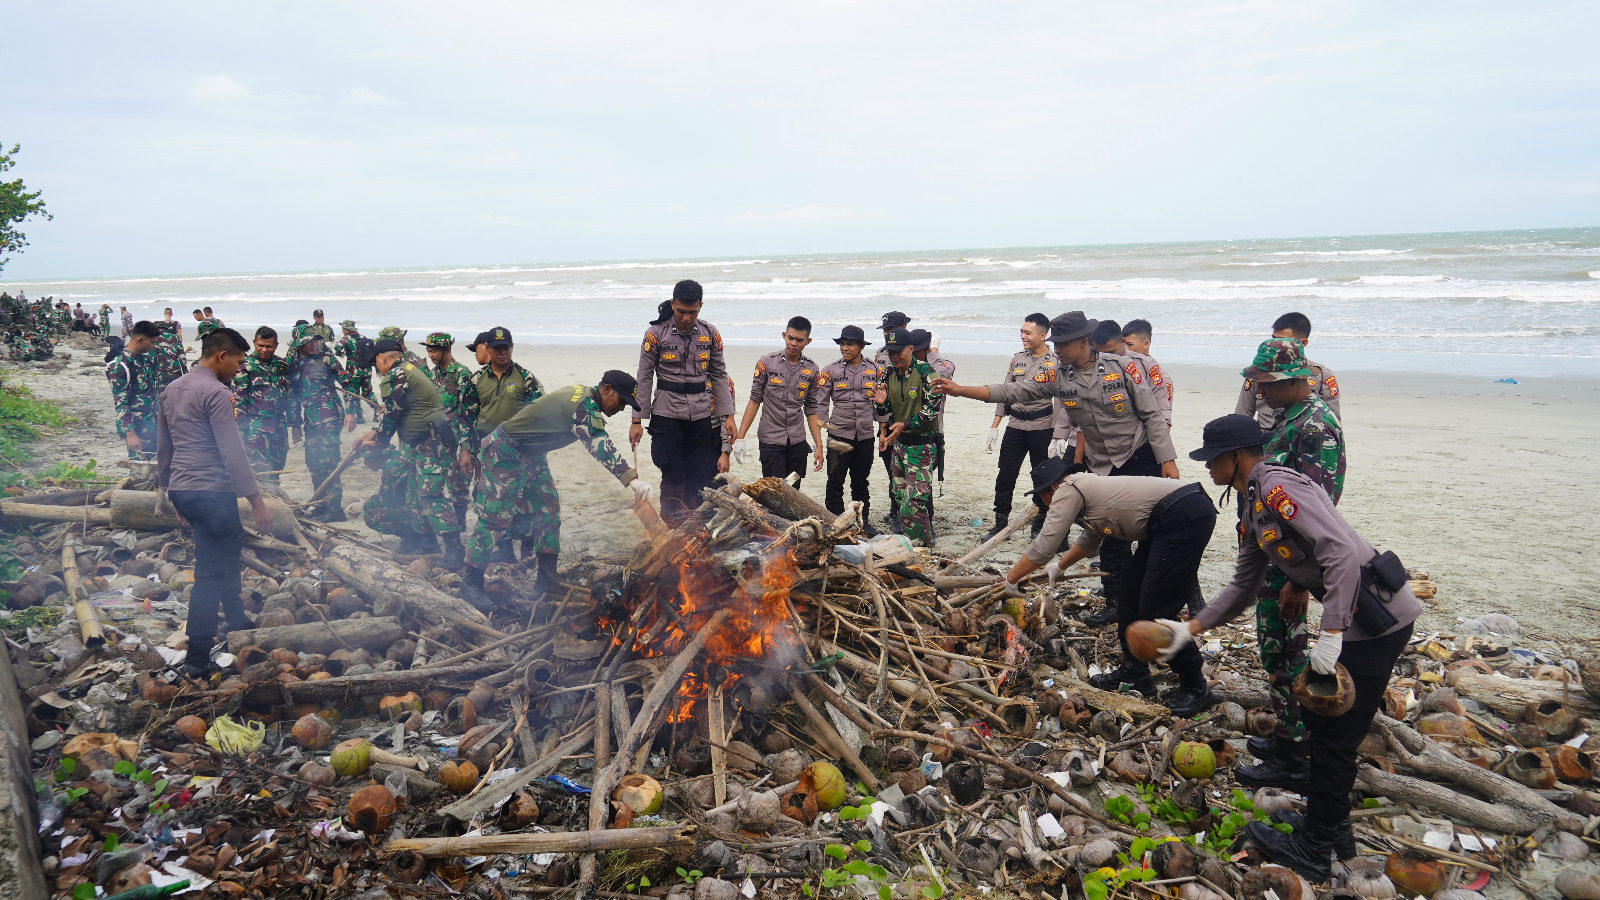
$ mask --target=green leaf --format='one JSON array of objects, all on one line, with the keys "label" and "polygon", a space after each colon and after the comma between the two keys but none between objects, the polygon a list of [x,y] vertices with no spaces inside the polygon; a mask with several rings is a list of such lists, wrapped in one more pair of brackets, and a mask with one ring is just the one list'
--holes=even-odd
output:
[{"label": "green leaf", "polygon": [[1376,798],[1369,798],[1371,797],[1363,799],[1363,807],[1369,809],[1374,808],[1378,808],[1381,806],[1381,802]]},{"label": "green leaf", "polygon": [[158,798],[163,795],[168,785],[168,779],[162,778],[151,785],[152,798]]},{"label": "green leaf", "polygon": [[859,782],[855,785],[858,795],[865,796],[870,795],[870,790],[866,784]]},{"label": "green leaf", "polygon": [[868,877],[876,881],[882,882],[887,880],[888,874],[886,869],[880,865],[874,864],[869,866]]},{"label": "green leaf", "polygon": [[863,876],[867,875],[870,869],[869,864],[861,860],[851,860],[843,865],[840,869],[849,874]]},{"label": "green leaf", "polygon": [[922,896],[928,900],[940,900],[943,896],[943,891],[937,883],[923,888],[921,892]]},{"label": "green leaf", "polygon": [[73,900],[95,900],[96,894],[96,889],[93,883],[85,882],[74,887],[71,894]]},{"label": "green leaf", "polygon": [[1272,823],[1271,827],[1283,833],[1292,833],[1294,829],[1291,823]]},{"label": "green leaf", "polygon": [[825,854],[841,861],[845,860],[849,854],[849,850],[841,844],[831,843],[825,846]]},{"label": "green leaf", "polygon": [[71,758],[62,758],[59,763],[59,771],[65,773],[69,776],[73,774],[77,764],[75,759]]},{"label": "green leaf", "polygon": [[120,776],[129,776],[136,772],[137,768],[133,762],[126,760],[117,760],[113,767],[113,774]]},{"label": "green leaf", "polygon": [[803,883],[801,889],[804,896],[809,898],[813,896],[813,889],[809,883]]},{"label": "green leaf", "polygon": [[856,842],[853,846],[856,851],[862,853],[867,853],[872,849],[872,845],[870,841],[864,839]]},{"label": "green leaf", "polygon": [[888,885],[881,885],[878,892],[879,900],[891,900],[892,895],[892,891]]},{"label": "green leaf", "polygon": [[851,821],[861,817],[860,812],[856,807],[848,806],[839,808],[839,814],[842,821]]},{"label": "green leaf", "polygon": [[144,770],[138,770],[132,777],[134,781],[145,784],[150,784],[154,776],[150,771]]},{"label": "green leaf", "polygon": [[118,844],[118,839],[115,833],[107,835],[102,845],[102,852],[107,853],[113,853],[117,850]]},{"label": "green leaf", "polygon": [[1103,881],[1095,880],[1091,880],[1086,878],[1083,884],[1083,890],[1087,900],[1106,900],[1109,894],[1109,888]]},{"label": "green leaf", "polygon": [[684,867],[680,866],[676,868],[676,872],[680,877],[687,878],[689,873]]},{"label": "green leaf", "polygon": [[647,876],[641,876],[639,882],[639,886],[643,888],[649,887],[651,883]]}]

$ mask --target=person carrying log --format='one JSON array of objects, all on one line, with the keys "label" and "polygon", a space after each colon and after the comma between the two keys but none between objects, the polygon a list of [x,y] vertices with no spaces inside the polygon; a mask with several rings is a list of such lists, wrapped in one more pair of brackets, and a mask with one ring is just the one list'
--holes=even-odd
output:
[{"label": "person carrying log", "polygon": [[[1095,554],[1105,539],[1114,537],[1138,545],[1126,573],[1119,604],[1118,636],[1123,656],[1117,669],[1090,677],[1092,687],[1114,692],[1128,687],[1151,699],[1158,693],[1147,664],[1132,655],[1126,630],[1138,620],[1175,618],[1184,605],[1200,592],[1198,568],[1217,521],[1216,509],[1200,484],[1155,477],[1110,477],[1083,471],[1082,465],[1051,457],[1033,469],[1034,502],[1045,510],[1044,522],[1036,538],[1004,579],[1007,594],[1021,598],[1020,580],[1042,567],[1053,586],[1065,569]],[[1161,698],[1176,717],[1189,718],[1218,702],[1202,674],[1202,656],[1192,644],[1174,655],[1168,664],[1179,677],[1179,686]],[[1051,559],[1075,522],[1082,528],[1079,540],[1059,559]]]},{"label": "person carrying log", "polygon": [[[483,442],[474,496],[477,519],[470,544],[460,597],[483,610],[493,606],[484,589],[485,570],[492,560],[491,553],[520,514],[531,519],[538,563],[535,591],[546,595],[556,588],[556,571],[560,548],[560,499],[545,458],[547,453],[576,442],[633,492],[635,500],[648,500],[653,491],[625,461],[605,431],[605,418],[628,408],[640,410],[635,378],[619,370],[608,370],[596,386],[569,385],[532,402],[497,427]],[[537,499],[530,509],[521,507],[529,496]]]},{"label": "person carrying log", "polygon": [[193,529],[196,565],[187,623],[188,646],[181,674],[202,679],[217,670],[209,655],[216,640],[219,608],[224,611],[230,630],[252,627],[241,603],[240,555],[243,531],[236,498],[247,498],[256,529],[270,535],[274,521],[258,486],[235,417],[232,392],[228,387],[244,360],[249,345],[238,332],[223,327],[201,341],[201,362],[161,391],[157,430],[157,512],[170,502],[181,524]]},{"label": "person carrying log", "polygon": [[[341,390],[346,378],[345,369],[327,349],[319,333],[308,328],[296,329],[289,361],[287,419],[293,444],[304,440],[305,461],[314,488],[323,484],[337,469],[341,460],[340,427],[349,433],[355,430],[359,399]],[[311,516],[321,521],[336,522],[346,519],[342,503],[342,480],[336,477],[325,490],[321,502],[312,509]]]},{"label": "person carrying log", "polygon": [[385,338],[376,343],[375,365],[380,375],[383,406],[377,426],[357,441],[354,448],[372,450],[398,434],[399,449],[384,462],[379,489],[365,504],[362,517],[370,529],[401,537],[400,554],[417,555],[439,552],[442,539],[445,553],[439,564],[446,569],[458,568],[463,564],[462,526],[446,496],[445,470],[455,458],[456,433],[444,411],[436,388],[417,364],[403,360],[404,352],[397,339]]},{"label": "person carrying log", "polygon": [[156,448],[157,388],[154,347],[161,333],[149,321],[140,321],[132,327],[125,346],[121,338],[108,337],[109,351],[105,358],[107,365],[106,376],[112,390],[118,435],[124,438],[129,459],[138,459],[154,453]]},{"label": "person carrying log", "polygon": [[1204,631],[1233,619],[1254,601],[1271,566],[1276,565],[1289,581],[1321,599],[1320,635],[1309,652],[1310,669],[1321,675],[1339,675],[1353,685],[1353,703],[1342,715],[1321,715],[1308,709],[1301,711],[1309,735],[1310,761],[1306,814],[1287,835],[1261,822],[1250,822],[1245,833],[1268,857],[1316,883],[1328,879],[1333,852],[1345,859],[1356,852],[1349,825],[1349,794],[1356,776],[1358,746],[1367,733],[1397,659],[1406,646],[1423,607],[1406,584],[1405,566],[1391,553],[1380,554],[1344,520],[1321,485],[1297,471],[1268,462],[1262,450],[1267,438],[1251,416],[1235,414],[1210,421],[1203,430],[1203,446],[1189,455],[1206,463],[1214,483],[1239,491],[1240,549],[1232,581],[1200,615],[1189,622],[1161,621],[1173,635],[1161,654],[1172,659]]}]

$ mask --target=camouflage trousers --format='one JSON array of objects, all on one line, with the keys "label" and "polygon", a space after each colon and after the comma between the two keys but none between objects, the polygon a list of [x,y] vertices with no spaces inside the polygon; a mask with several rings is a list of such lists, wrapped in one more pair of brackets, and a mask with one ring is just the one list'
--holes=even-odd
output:
[{"label": "camouflage trousers", "polygon": [[[360,370],[347,370],[347,379],[343,386],[346,390],[368,399],[374,399],[369,368]],[[357,423],[364,423],[367,403],[357,403],[355,413]]]},{"label": "camouflage trousers", "polygon": [[502,429],[498,428],[483,441],[479,457],[479,469],[475,484],[474,503],[477,519],[467,551],[467,563],[478,568],[486,566],[495,547],[510,531],[533,539],[538,554],[559,554],[560,499],[544,455],[526,452]]},{"label": "camouflage trousers", "polygon": [[[343,413],[337,409],[308,407],[305,412],[304,433],[304,451],[306,467],[311,476],[313,490],[320,485],[337,469],[342,457],[340,436],[343,423]],[[342,507],[342,479],[336,479],[323,494],[322,506]]]},{"label": "camouflage trousers", "polygon": [[[447,488],[451,501],[458,511],[462,511],[469,507],[474,501],[474,489],[475,475],[470,471],[463,471],[459,466],[452,464],[446,473]],[[480,454],[474,451],[473,458],[478,459]]]},{"label": "camouflage trousers", "polygon": [[1271,702],[1278,720],[1277,737],[1282,740],[1305,741],[1306,734],[1297,700],[1293,697],[1292,688],[1295,678],[1308,667],[1309,628],[1306,616],[1286,620],[1280,615],[1279,596],[1286,579],[1278,569],[1273,568],[1258,596],[1256,606],[1258,650],[1263,668],[1268,677]]},{"label": "camouflage trousers", "polygon": [[937,457],[937,446],[933,444],[907,445],[898,441],[891,447],[889,465],[891,501],[901,520],[906,536],[914,541],[931,542],[933,533],[932,512],[932,484]]},{"label": "camouflage trousers", "polygon": [[446,495],[445,471],[455,460],[438,439],[431,433],[416,444],[402,444],[385,461],[378,491],[364,503],[363,518],[368,527],[381,533],[400,536],[429,532],[442,536],[460,533],[462,526]]},{"label": "camouflage trousers", "polygon": [[[154,459],[157,448],[157,419],[154,410],[135,416],[131,425],[131,429],[138,437],[141,443],[142,450],[137,452],[130,449],[127,453],[129,459]],[[126,428],[121,432],[125,436]]]},{"label": "camouflage trousers", "polygon": [[267,472],[276,472],[286,467],[289,445],[287,429],[281,420],[242,418],[238,423],[250,464],[260,480],[276,484],[279,480],[278,474],[262,475]]}]

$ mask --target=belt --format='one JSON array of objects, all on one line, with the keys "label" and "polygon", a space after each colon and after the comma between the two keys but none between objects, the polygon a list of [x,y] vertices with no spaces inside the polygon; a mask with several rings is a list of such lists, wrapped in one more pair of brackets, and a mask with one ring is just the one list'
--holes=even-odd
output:
[{"label": "belt", "polygon": [[1151,524],[1160,521],[1164,515],[1168,511],[1180,501],[1196,494],[1205,494],[1204,488],[1198,483],[1191,483],[1172,492],[1161,499],[1153,508],[1150,518]]},{"label": "belt", "polygon": [[685,395],[706,393],[708,389],[707,381],[683,382],[673,381],[662,378],[657,383],[660,389]]},{"label": "belt", "polygon": [[931,433],[919,435],[902,435],[898,438],[898,442],[910,446],[914,446],[932,444],[937,442],[939,438],[938,433]]},{"label": "belt", "polygon": [[1029,412],[1015,410],[1009,404],[1004,407],[1007,416],[1020,421],[1033,421],[1041,419],[1051,415],[1053,411],[1052,407],[1048,406],[1042,409]]}]

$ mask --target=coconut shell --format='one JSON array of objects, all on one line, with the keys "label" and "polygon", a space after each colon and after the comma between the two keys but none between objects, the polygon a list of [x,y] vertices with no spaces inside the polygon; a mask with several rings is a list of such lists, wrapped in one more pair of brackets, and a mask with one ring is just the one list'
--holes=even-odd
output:
[{"label": "coconut shell", "polygon": [[1170,627],[1151,621],[1136,621],[1126,630],[1126,642],[1130,653],[1141,662],[1149,663],[1157,661],[1161,652],[1171,645],[1174,635]]},{"label": "coconut shell", "polygon": [[388,830],[393,820],[396,810],[395,800],[391,792],[384,786],[375,784],[359,789],[349,800],[347,811],[347,818],[356,828],[370,835]]},{"label": "coconut shell", "polygon": [[453,793],[459,795],[466,794],[475,787],[479,779],[479,770],[471,761],[461,760],[453,760],[440,767],[436,780]]},{"label": "coconut shell", "polygon": [[1553,741],[1564,741],[1575,733],[1580,724],[1577,716],[1568,708],[1558,701],[1548,701],[1528,703],[1524,713],[1524,722],[1541,727]]},{"label": "coconut shell", "polygon": [[283,627],[296,624],[295,615],[291,612],[280,607],[263,610],[258,616],[255,624],[257,628]]},{"label": "coconut shell", "polygon": [[1107,765],[1107,769],[1123,781],[1136,784],[1148,781],[1150,777],[1149,767],[1140,756],[1129,749],[1116,754]]},{"label": "coconut shell", "polygon": [[1334,676],[1327,676],[1316,673],[1309,667],[1296,677],[1293,687],[1293,694],[1303,707],[1324,717],[1338,717],[1349,711],[1355,700],[1355,685],[1348,671],[1340,664],[1336,664]]},{"label": "coconut shell", "polygon": [[1537,790],[1548,790],[1554,788],[1557,778],[1554,764],[1548,752],[1542,747],[1517,752],[1510,755],[1503,764],[1503,774],[1519,783]]},{"label": "coconut shell", "polygon": [[1390,854],[1385,863],[1384,874],[1400,889],[1411,894],[1431,896],[1439,891],[1445,884],[1446,868],[1442,863],[1420,852],[1409,849]]},{"label": "coconut shell", "polygon": [[1246,730],[1251,736],[1269,738],[1276,734],[1277,718],[1274,713],[1266,709],[1249,709],[1247,713],[1247,723]]},{"label": "coconut shell", "polygon": [[1594,777],[1594,760],[1591,754],[1563,744],[1555,748],[1552,757],[1558,776],[1562,781],[1582,783]]}]

